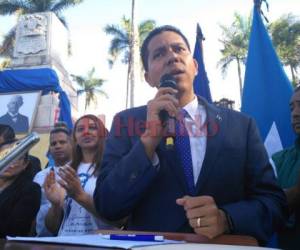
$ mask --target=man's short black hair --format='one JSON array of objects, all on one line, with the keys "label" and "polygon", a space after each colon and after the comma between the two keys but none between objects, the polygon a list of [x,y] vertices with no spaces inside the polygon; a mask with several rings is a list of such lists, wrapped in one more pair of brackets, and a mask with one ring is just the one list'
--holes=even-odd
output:
[{"label": "man's short black hair", "polygon": [[148,50],[148,46],[153,37],[164,32],[170,31],[176,33],[183,38],[183,39],[187,46],[190,52],[190,47],[189,43],[187,39],[181,31],[177,28],[173,26],[169,25],[165,25],[156,28],[151,31],[145,39],[141,47],[141,52],[140,50],[142,62],[144,67],[145,71],[148,71],[148,58],[149,54]]},{"label": "man's short black hair", "polygon": [[50,135],[57,133],[63,132],[64,133],[69,137],[71,136],[71,132],[68,127],[66,123],[64,122],[60,122],[62,121],[58,122],[54,124],[54,128],[50,131]]}]

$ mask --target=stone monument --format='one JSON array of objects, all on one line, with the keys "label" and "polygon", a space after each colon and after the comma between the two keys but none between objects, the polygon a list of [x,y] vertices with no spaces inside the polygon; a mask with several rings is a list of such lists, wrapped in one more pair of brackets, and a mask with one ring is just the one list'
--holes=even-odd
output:
[{"label": "stone monument", "polygon": [[[16,41],[11,65],[12,69],[17,69],[19,68],[26,69],[49,68],[55,71],[59,79],[60,85],[69,97],[73,117],[77,118],[78,108],[76,91],[73,87],[68,73],[64,65],[68,57],[68,32],[64,25],[60,21],[54,13],[50,12],[43,12],[24,15],[19,18],[16,31]],[[44,131],[48,132],[53,126],[58,116],[58,96],[54,93],[50,93],[47,95],[42,95],[33,126],[33,130],[40,131]]]},{"label": "stone monument", "polygon": [[[77,95],[76,91],[72,85],[68,71],[64,66],[68,56],[68,32],[64,25],[59,20],[53,12],[43,12],[24,15],[19,18],[16,31],[16,38],[13,56],[11,63],[11,70],[18,69],[32,69],[49,68],[55,71],[58,77],[60,86],[68,96],[71,106],[73,120],[78,117],[78,112]],[[49,132],[53,127],[59,116],[59,99],[57,93],[51,92],[49,94],[41,96],[34,121],[32,130],[38,132],[41,138],[40,142],[30,151],[41,159],[43,166],[48,161],[44,154],[48,151],[49,139]]]}]

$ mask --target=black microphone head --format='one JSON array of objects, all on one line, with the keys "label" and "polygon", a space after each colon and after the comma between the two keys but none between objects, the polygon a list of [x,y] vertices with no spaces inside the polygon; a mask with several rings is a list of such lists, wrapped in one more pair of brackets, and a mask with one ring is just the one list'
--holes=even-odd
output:
[{"label": "black microphone head", "polygon": [[164,87],[170,87],[176,89],[177,89],[177,85],[175,77],[171,74],[166,74],[161,77],[160,82],[159,88]]}]

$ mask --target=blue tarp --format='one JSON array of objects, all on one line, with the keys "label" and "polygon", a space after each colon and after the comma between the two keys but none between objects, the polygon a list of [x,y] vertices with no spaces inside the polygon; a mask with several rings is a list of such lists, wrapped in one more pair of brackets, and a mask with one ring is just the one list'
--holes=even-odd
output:
[{"label": "blue tarp", "polygon": [[32,91],[41,90],[42,94],[46,94],[51,91],[59,93],[59,101],[60,113],[59,120],[66,122],[70,130],[73,126],[71,116],[71,112],[70,103],[68,97],[59,84],[59,80],[57,75],[55,71],[51,69],[47,68],[42,68],[40,69],[20,69],[8,70],[0,71],[0,93],[5,93],[23,91]]}]

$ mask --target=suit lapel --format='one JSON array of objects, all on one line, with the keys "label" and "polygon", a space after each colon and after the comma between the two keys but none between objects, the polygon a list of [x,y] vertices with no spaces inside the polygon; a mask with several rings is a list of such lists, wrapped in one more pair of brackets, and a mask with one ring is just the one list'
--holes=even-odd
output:
[{"label": "suit lapel", "polygon": [[220,113],[218,109],[212,105],[209,104],[204,100],[200,97],[198,97],[199,103],[203,104],[205,107],[207,115],[206,125],[207,127],[207,139],[206,150],[205,155],[200,174],[197,181],[196,186],[196,194],[198,194],[204,186],[205,182],[209,179],[209,176],[213,173],[217,173],[213,170],[215,167],[214,161],[218,158],[224,135],[223,130],[224,132],[223,125],[223,118]]}]

